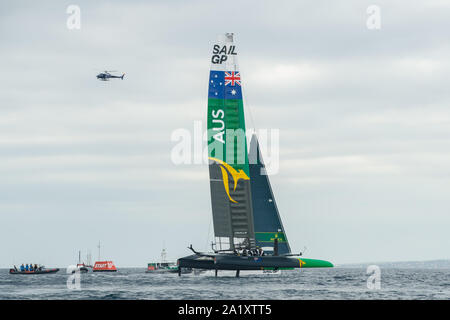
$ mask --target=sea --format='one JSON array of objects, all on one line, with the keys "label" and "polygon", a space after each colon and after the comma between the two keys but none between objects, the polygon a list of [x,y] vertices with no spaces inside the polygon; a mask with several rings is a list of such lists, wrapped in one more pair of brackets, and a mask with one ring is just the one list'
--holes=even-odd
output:
[{"label": "sea", "polygon": [[450,269],[408,268],[380,268],[377,273],[364,267],[344,268],[337,267],[328,269],[299,269],[270,274],[250,272],[241,272],[240,278],[236,278],[234,273],[220,270],[217,279],[211,271],[200,274],[184,274],[180,277],[176,274],[155,274],[145,273],[145,268],[122,268],[116,273],[94,273],[80,274],[79,283],[63,268],[56,274],[41,275],[10,275],[7,269],[0,269],[0,300],[11,299],[80,299],[84,300],[99,299],[149,299],[154,300],[183,299],[252,300],[293,299],[297,300],[340,299],[350,300],[357,299],[441,299],[446,300],[450,299]]}]

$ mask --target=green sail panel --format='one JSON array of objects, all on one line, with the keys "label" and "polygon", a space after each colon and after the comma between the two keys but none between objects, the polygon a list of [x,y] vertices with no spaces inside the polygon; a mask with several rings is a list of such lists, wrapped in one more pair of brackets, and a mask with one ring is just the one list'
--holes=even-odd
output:
[{"label": "green sail panel", "polygon": [[208,151],[211,195],[214,231],[216,238],[226,239],[224,246],[233,249],[237,247],[255,247],[255,235],[254,231],[248,156],[245,129],[244,108],[242,98],[242,85],[240,73],[237,64],[237,55],[232,33],[219,37],[217,42],[213,45],[209,83],[207,124],[208,132]]}]

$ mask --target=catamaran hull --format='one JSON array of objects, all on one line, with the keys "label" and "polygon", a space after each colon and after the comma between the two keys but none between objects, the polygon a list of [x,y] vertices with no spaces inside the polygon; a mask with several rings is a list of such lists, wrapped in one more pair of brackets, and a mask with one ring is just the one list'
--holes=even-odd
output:
[{"label": "catamaran hull", "polygon": [[298,258],[278,256],[245,256],[223,255],[218,255],[214,257],[210,257],[198,255],[192,255],[178,259],[179,267],[204,269],[227,270],[254,270],[277,269],[309,268],[333,267],[333,264],[327,261],[314,259]]},{"label": "catamaran hull", "polygon": [[188,256],[178,259],[178,267],[181,268],[186,268],[205,269],[216,269],[215,267],[214,258],[206,256],[193,255],[189,256]]}]

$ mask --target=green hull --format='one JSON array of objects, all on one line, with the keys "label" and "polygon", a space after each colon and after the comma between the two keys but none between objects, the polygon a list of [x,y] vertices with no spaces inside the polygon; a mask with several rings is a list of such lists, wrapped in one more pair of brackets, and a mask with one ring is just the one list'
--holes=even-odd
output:
[{"label": "green hull", "polygon": [[212,256],[204,256],[200,254],[196,254],[178,259],[178,267],[220,270],[287,270],[295,268],[328,268],[333,267],[333,264],[327,261],[314,259],[309,259],[291,256],[275,256],[271,255],[263,256],[244,256],[232,254],[216,254]]},{"label": "green hull", "polygon": [[[331,268],[335,266],[331,263],[331,262],[323,260],[311,259],[302,258],[298,260],[302,261],[299,263],[301,264],[300,268]],[[274,269],[281,270],[293,270],[296,268],[264,268],[264,270],[276,270]]]},{"label": "green hull", "polygon": [[301,263],[301,268],[330,268],[335,266],[331,263],[331,262],[323,260],[314,259],[300,258],[300,260],[304,263]]}]

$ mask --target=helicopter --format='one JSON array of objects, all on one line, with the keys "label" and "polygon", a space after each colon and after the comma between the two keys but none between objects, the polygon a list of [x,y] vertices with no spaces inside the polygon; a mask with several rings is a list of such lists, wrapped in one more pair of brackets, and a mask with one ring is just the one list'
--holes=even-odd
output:
[{"label": "helicopter", "polygon": [[118,72],[116,71],[105,71],[100,73],[96,76],[97,78],[98,79],[104,81],[109,81],[109,79],[115,78],[119,78],[123,80],[125,73],[122,74],[122,76],[116,76],[111,74],[110,72]]}]

